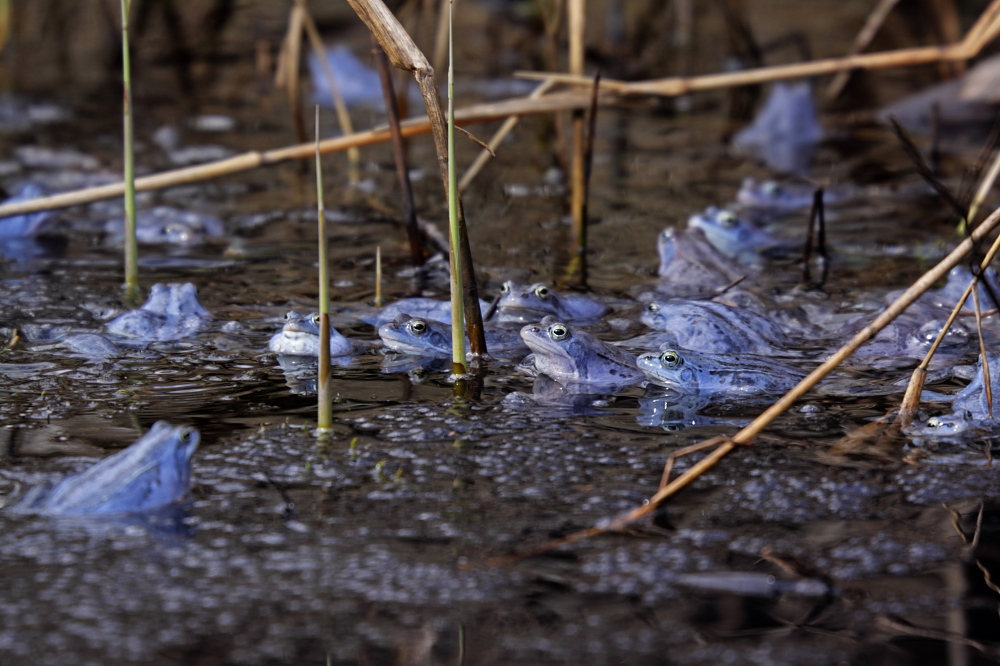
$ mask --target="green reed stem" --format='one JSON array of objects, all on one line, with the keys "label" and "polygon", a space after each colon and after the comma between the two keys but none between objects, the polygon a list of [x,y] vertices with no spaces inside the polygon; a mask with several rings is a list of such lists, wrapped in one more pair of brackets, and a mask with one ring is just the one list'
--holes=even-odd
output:
[{"label": "green reed stem", "polygon": [[375,266],[376,270],[376,283],[375,287],[376,291],[375,298],[375,307],[382,307],[383,303],[382,286],[382,268],[381,249],[379,245],[376,248]]},{"label": "green reed stem", "polygon": [[325,219],[324,193],[320,146],[319,117],[319,105],[315,110],[316,170],[319,270],[319,301],[320,323],[317,390],[318,402],[317,428],[320,433],[329,432],[332,428],[332,402],[329,388],[330,372],[330,336],[329,305],[330,301],[328,267],[327,237]]},{"label": "green reed stem", "polygon": [[131,0],[121,0],[122,28],[123,108],[124,136],[124,156],[123,175],[125,190],[124,204],[125,208],[125,232],[124,236],[125,256],[125,288],[127,301],[138,299],[139,289],[135,209],[134,139],[128,25]]},{"label": "green reed stem", "polygon": [[453,0],[449,0],[449,56],[448,79],[448,193],[451,286],[453,373],[457,375],[465,375],[465,325],[461,263],[459,220],[459,210],[455,158],[454,77],[453,18]]}]

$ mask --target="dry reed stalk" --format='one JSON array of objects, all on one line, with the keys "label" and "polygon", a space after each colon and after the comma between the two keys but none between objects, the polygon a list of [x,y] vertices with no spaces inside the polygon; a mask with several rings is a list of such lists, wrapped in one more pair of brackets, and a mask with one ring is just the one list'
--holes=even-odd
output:
[{"label": "dry reed stalk", "polygon": [[[560,71],[559,43],[566,14],[563,10],[566,0],[551,0],[551,6],[547,12],[543,2],[539,2],[544,29],[546,36],[544,58],[549,71]],[[554,147],[557,164],[564,174],[569,174],[567,155],[567,133],[566,119],[563,114],[555,114],[553,118],[555,134],[555,143]]]},{"label": "dry reed stalk", "polygon": [[916,281],[874,320],[782,397],[732,437],[721,442],[713,451],[671,482],[662,487],[642,505],[596,527],[580,531],[550,542],[517,557],[536,554],[607,532],[622,530],[630,524],[652,513],[663,501],[689,485],[713,467],[738,446],[750,445],[756,436],[860,347],[871,339],[961,261],[979,241],[1000,225],[1000,208],[998,208],[948,255]]},{"label": "dry reed stalk", "polygon": [[[864,25],[857,35],[850,51],[849,55],[855,55],[864,51],[869,45],[894,7],[898,4],[899,0],[879,0],[878,4],[868,16]],[[851,70],[845,70],[836,74],[827,87],[825,94],[828,100],[832,100],[838,97],[847,83],[851,75]]]},{"label": "dry reed stalk", "polygon": [[[993,40],[1000,31],[1000,0],[993,0],[961,42],[945,46],[918,47],[885,52],[816,60],[800,63],[759,68],[730,73],[721,73],[692,77],[676,77],[636,82],[604,80],[601,85],[608,91],[623,95],[641,95],[676,96],[698,91],[831,74],[852,69],[874,69],[918,65],[944,61],[964,61],[975,57],[987,43]],[[518,76],[531,79],[552,78],[558,82],[578,86],[585,86],[592,83],[585,77],[549,72],[517,72]]]},{"label": "dry reed stalk", "polygon": [[[513,115],[506,118],[504,122],[466,171],[458,184],[459,194],[463,193],[491,158],[495,156],[495,152],[504,139],[511,133],[520,120],[519,116]],[[550,80],[546,80],[533,90],[528,99],[537,99],[549,91],[555,83]]]},{"label": "dry reed stalk", "polygon": [[432,60],[432,65],[435,71],[440,71],[444,69],[447,63],[448,51],[448,8],[450,5],[450,0],[441,0],[437,8],[437,19],[434,37],[434,50]]},{"label": "dry reed stalk", "polygon": [[276,74],[275,83],[280,87],[285,87],[297,140],[301,143],[305,143],[307,135],[302,112],[299,75],[298,71],[301,55],[301,46],[305,8],[297,2],[290,11],[288,27],[280,53],[279,62],[279,70]]},{"label": "dry reed stalk", "polygon": [[[302,24],[313,52],[320,64],[329,88],[341,133],[345,135],[352,134],[354,130],[350,115],[327,57],[323,43],[314,21],[305,4],[305,0],[296,0],[297,5],[301,7]],[[348,179],[350,185],[355,188],[360,180],[360,152],[357,147],[347,148],[348,160],[349,164]]]},{"label": "dry reed stalk", "polygon": [[[373,34],[394,66],[412,72],[419,86],[427,109],[440,172],[447,196],[448,186],[447,123],[442,107],[433,70],[426,58],[396,18],[381,0],[347,0],[351,6]],[[481,314],[478,302],[478,293],[468,240],[464,214],[459,203],[459,238],[451,238],[450,255],[460,251],[463,255],[461,261],[452,260],[451,265],[461,265],[462,279],[465,286],[462,295],[464,303],[466,325],[472,353],[476,356],[485,356],[487,351]]]},{"label": "dry reed stalk", "polygon": [[392,140],[394,160],[402,198],[404,216],[406,223],[412,264],[415,268],[424,264],[424,255],[420,237],[411,181],[410,181],[406,149],[400,128],[399,113],[393,85],[389,62],[384,52],[373,38],[373,53],[381,81],[389,128]]},{"label": "dry reed stalk", "polygon": [[[572,115],[572,151],[570,171],[571,193],[570,209],[572,222],[573,251],[571,257],[581,257],[586,253],[585,201],[585,118],[583,109],[575,109]],[[569,36],[569,73],[579,76],[584,75],[585,57],[585,6],[583,0],[567,0],[567,25]]]},{"label": "dry reed stalk", "polygon": [[375,263],[376,273],[375,296],[375,302],[374,304],[376,308],[381,308],[383,304],[382,289],[382,268],[381,247],[377,245],[376,250]]},{"label": "dry reed stalk", "polygon": [[[189,184],[293,160],[313,158],[315,143],[309,142],[265,151],[251,151],[226,159],[185,168],[171,170],[136,179],[136,191],[148,191]],[[555,111],[586,106],[589,96],[576,93],[563,93],[534,99],[520,98],[476,105],[456,110],[456,124],[468,124],[503,119],[513,115],[549,114]],[[0,205],[0,218],[8,216],[85,204],[123,195],[124,189],[123,182],[73,191],[21,202]],[[327,139],[320,142],[321,154],[337,152],[353,147],[362,147],[390,140],[391,134],[387,125],[349,135]],[[401,134],[405,138],[431,132],[431,125],[426,117],[407,120],[401,124]]]},{"label": "dry reed stalk", "polygon": [[994,418],[992,403],[993,402],[991,381],[990,374],[989,359],[986,350],[982,327],[982,313],[978,287],[971,292],[973,297],[979,347],[982,368],[984,391],[987,403],[987,410],[990,421]]}]

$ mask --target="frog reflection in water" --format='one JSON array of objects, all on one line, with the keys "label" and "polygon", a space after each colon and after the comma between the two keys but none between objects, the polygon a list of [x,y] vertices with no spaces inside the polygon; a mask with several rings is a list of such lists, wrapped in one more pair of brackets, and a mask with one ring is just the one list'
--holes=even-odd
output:
[{"label": "frog reflection in water", "polygon": [[[285,323],[280,331],[271,337],[268,348],[271,352],[282,355],[319,357],[320,316],[318,312],[304,315],[291,311],[285,315]],[[331,326],[330,331],[330,357],[341,357],[355,354],[364,349],[362,345],[346,338]]]},{"label": "frog reflection in water", "polygon": [[[380,326],[378,332],[387,350],[417,356],[448,358],[452,353],[452,332],[450,326],[436,321],[413,317],[401,313],[396,319]],[[527,348],[516,330],[487,327],[485,333],[487,348],[491,356],[502,358],[522,358],[527,352]]]},{"label": "frog reflection in water", "polygon": [[521,330],[521,338],[534,353],[533,360],[534,368],[540,374],[546,375],[562,384],[585,384],[603,387],[613,390],[638,383],[642,380],[642,373],[637,369],[632,355],[579,329],[572,328],[552,317],[545,317],[540,324],[525,325]]},{"label": "frog reflection in water", "polygon": [[758,253],[767,249],[779,246],[782,242],[770,236],[747,219],[739,216],[732,211],[711,206],[702,212],[691,216],[687,222],[688,227],[702,230],[709,242],[725,256],[736,259],[743,263],[750,264],[759,259]]},{"label": "frog reflection in water", "polygon": [[132,513],[155,509],[181,500],[189,489],[191,473],[191,458],[199,442],[199,432],[191,427],[175,427],[161,420],[155,424],[147,434],[122,451],[109,457],[78,474],[67,477],[57,484],[40,486],[30,490],[18,504],[13,507],[13,511],[61,515]]},{"label": "frog reflection in water", "polygon": [[637,366],[651,382],[672,390],[679,394],[697,395],[715,400],[744,400],[748,398],[766,397],[786,392],[805,377],[805,373],[794,367],[767,357],[750,354],[729,355],[725,354],[710,354],[681,349],[665,349],[661,351],[641,354],[637,360]]},{"label": "frog reflection in water", "polygon": [[510,280],[502,285],[500,298],[497,305],[497,319],[501,321],[525,323],[536,322],[549,315],[556,317],[562,321],[585,322],[595,321],[608,312],[608,306],[594,298],[580,294],[568,293],[556,293],[543,283],[536,283],[529,286],[518,285]]},{"label": "frog reflection in water", "polygon": [[195,288],[191,283],[177,284],[159,284],[152,285],[148,300],[141,308],[125,312],[107,324],[107,333],[138,343],[171,341],[192,336],[204,327],[211,315],[198,302]]}]

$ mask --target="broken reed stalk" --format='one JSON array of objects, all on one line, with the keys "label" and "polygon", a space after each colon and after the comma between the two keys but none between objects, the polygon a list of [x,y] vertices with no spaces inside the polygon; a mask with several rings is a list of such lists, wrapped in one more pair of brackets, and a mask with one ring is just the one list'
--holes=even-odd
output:
[{"label": "broken reed stalk", "polygon": [[121,0],[121,11],[123,98],[123,171],[125,216],[124,251],[125,293],[126,301],[133,302],[137,300],[139,295],[138,252],[136,228],[134,156],[134,133],[129,44],[129,16],[131,0]]},{"label": "broken reed stalk", "polygon": [[[571,203],[570,208],[572,223],[573,257],[583,257],[586,251],[585,190],[585,118],[583,109],[575,109],[572,114],[571,192]],[[585,8],[583,0],[567,0],[567,26],[569,38],[569,72],[574,75],[584,75],[585,58],[584,48],[585,42]]]},{"label": "broken reed stalk", "polygon": [[[448,74],[447,78],[448,94],[447,102],[448,122],[447,148],[448,152],[448,184],[449,243],[454,249],[459,241],[460,233],[455,157],[454,85],[453,2],[448,2]],[[450,256],[452,343],[452,372],[457,376],[465,376],[465,335],[461,262],[462,258],[460,251],[451,251]]]},{"label": "broken reed stalk", "polygon": [[[463,193],[491,158],[495,157],[495,153],[504,139],[513,131],[520,119],[516,114],[505,119],[502,125],[494,134],[484,148],[468,168],[459,182],[458,186],[459,196]],[[550,80],[545,80],[533,90],[527,99],[537,99],[549,91],[555,83]]]},{"label": "broken reed stalk", "polygon": [[372,36],[373,44],[372,51],[380,77],[390,133],[391,135],[394,158],[403,204],[404,217],[406,224],[412,264],[415,268],[424,264],[424,256],[415,207],[412,185],[409,175],[407,155],[400,127],[399,112],[388,58]]},{"label": "broken reed stalk", "polygon": [[[447,122],[443,111],[433,70],[425,57],[396,18],[381,0],[348,0],[350,5],[370,30],[394,66],[412,72],[420,88],[428,113],[428,122],[433,135],[439,169],[446,194],[448,190]],[[472,355],[484,356],[487,352],[481,314],[478,302],[478,290],[472,263],[463,211],[459,199],[458,206],[459,243],[451,243],[450,254],[461,252],[462,281],[464,285],[463,298],[467,331]],[[543,102],[545,98],[530,101],[535,104]]]},{"label": "broken reed stalk", "polygon": [[330,300],[328,266],[328,242],[326,230],[323,181],[319,134],[319,105],[315,110],[315,144],[318,238],[319,270],[319,304],[320,322],[317,389],[318,402],[317,411],[317,428],[319,433],[328,433],[332,428],[332,402],[330,392],[330,327],[329,312]]},{"label": "broken reed stalk", "polygon": [[[895,319],[963,259],[979,241],[1000,225],[1000,208],[998,208],[949,254],[916,281],[874,320],[782,397],[732,437],[724,440],[710,453],[678,477],[661,488],[640,506],[598,526],[577,532],[516,556],[518,558],[545,552],[557,547],[611,531],[618,531],[653,512],[663,501],[686,487],[712,468],[738,446],[750,445],[758,434],[859,348]],[[509,561],[508,557],[497,562]]]},{"label": "broken reed stalk", "polygon": [[[310,42],[310,46],[322,69],[330,91],[331,98],[342,134],[346,135],[354,133],[353,126],[347,106],[341,93],[331,66],[327,57],[323,43],[315,24],[305,4],[305,0],[296,0],[297,5],[301,6],[302,22],[306,35]],[[355,147],[347,149],[349,167],[348,174],[348,181],[351,187],[356,187],[360,180],[360,151]]]},{"label": "broken reed stalk", "polygon": [[981,363],[982,367],[984,391],[987,403],[987,410],[990,421],[994,419],[992,389],[990,375],[989,359],[986,350],[982,327],[982,313],[978,287],[971,292],[973,297],[978,339]]},{"label": "broken reed stalk", "polygon": [[[982,48],[1000,33],[1000,0],[993,0],[966,34],[961,42],[943,46],[918,47],[884,52],[815,60],[801,63],[758,68],[729,73],[721,73],[691,77],[675,77],[637,82],[628,82],[608,80],[602,81],[602,87],[608,91],[620,94],[643,94],[673,97],[697,91],[763,83],[776,80],[801,78],[832,74],[853,69],[874,69],[918,65],[946,61],[965,61],[978,55]],[[589,85],[590,81],[585,77],[547,72],[517,72],[517,76],[534,79],[553,77],[557,82],[581,86]]]}]

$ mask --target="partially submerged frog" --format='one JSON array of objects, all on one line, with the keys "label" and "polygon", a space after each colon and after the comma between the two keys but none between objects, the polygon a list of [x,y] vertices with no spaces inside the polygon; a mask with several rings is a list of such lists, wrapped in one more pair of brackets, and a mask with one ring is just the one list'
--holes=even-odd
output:
[{"label": "partially submerged frog", "polygon": [[635,366],[635,357],[621,349],[598,339],[585,331],[571,327],[550,316],[543,319],[540,323],[526,325],[521,330],[521,337],[533,353],[533,366],[538,373],[548,376],[562,384],[586,384],[607,387],[624,387],[642,381],[642,374]]},{"label": "partially submerged frog", "polygon": [[746,276],[747,271],[722,254],[710,243],[700,229],[688,229],[684,231],[667,228],[658,235],[658,249],[660,261],[658,272],[660,280],[656,290],[674,296],[692,296],[701,295],[722,289]]},{"label": "partially submerged frog", "polygon": [[57,484],[36,487],[29,491],[19,503],[13,507],[13,511],[61,515],[132,513],[150,510],[180,501],[188,491],[191,475],[191,457],[199,442],[199,433],[195,428],[171,426],[168,422],[160,421],[153,425],[149,432],[124,450],[107,458],[78,474],[67,477]]},{"label": "partially submerged frog", "polygon": [[[0,219],[0,239],[31,238],[38,236],[51,228],[56,219],[56,215],[52,210],[38,212],[12,216]],[[42,187],[34,183],[27,183],[22,185],[15,195],[5,200],[2,204],[8,204],[24,202],[42,197],[45,193]]]},{"label": "partially submerged frog", "polygon": [[757,253],[783,244],[759,228],[752,222],[729,210],[711,206],[701,213],[692,215],[687,222],[688,227],[700,229],[708,241],[725,256],[737,259],[744,263],[752,263],[759,258]]},{"label": "partially submerged frog", "polygon": [[[759,210],[777,215],[788,214],[798,211],[807,211],[813,206],[817,186],[805,183],[787,182],[780,182],[773,180],[758,181],[753,178],[745,178],[734,200],[742,208]],[[835,205],[846,201],[857,195],[856,191],[848,186],[823,187],[822,201],[825,206]]]},{"label": "partially submerged frog", "polygon": [[975,373],[971,382],[952,398],[952,413],[930,418],[924,422],[916,423],[907,429],[905,433],[917,439],[952,440],[965,440],[988,436],[1000,431],[1000,423],[997,419],[1000,415],[1000,355],[987,354],[989,370],[992,404],[987,398],[984,379],[984,369],[982,355],[977,361]]},{"label": "partially submerged frog", "polygon": [[[188,246],[201,244],[210,239],[222,238],[225,234],[224,226],[219,218],[213,215],[183,210],[166,206],[158,206],[149,210],[138,212],[136,219],[136,238],[139,243]],[[105,225],[105,241],[109,244],[122,244],[124,237],[124,219],[111,219]]]},{"label": "partially submerged frog", "polygon": [[[400,314],[392,321],[381,325],[378,332],[387,350],[409,355],[448,358],[452,355],[452,331],[449,325],[404,314]],[[528,351],[517,330],[486,326],[485,333],[487,348],[490,355],[500,358],[522,358]]]},{"label": "partially submerged frog", "polygon": [[787,339],[782,330],[768,318],[750,309],[732,306],[709,300],[670,299],[650,301],[642,315],[642,321],[651,328],[668,334],[656,346],[668,341],[685,349],[710,353],[737,353],[776,354],[786,353]]},{"label": "partially submerged frog", "polygon": [[[864,368],[887,369],[910,367],[922,360],[946,322],[942,319],[922,320],[908,313],[887,325],[876,337],[864,345],[848,360],[847,364]],[[931,368],[954,365],[968,355],[974,347],[975,333],[960,321],[956,320],[947,331],[930,364]],[[845,334],[852,336],[863,326],[868,324],[869,317],[861,317],[845,325]]]},{"label": "partially submerged frog", "polygon": [[130,343],[165,342],[193,336],[207,324],[210,315],[198,301],[194,285],[190,283],[173,283],[167,284],[157,283],[152,286],[147,302],[140,308],[123,313],[106,325],[107,333],[126,339]]},{"label": "partially submerged frog", "polygon": [[735,135],[732,142],[736,148],[758,159],[771,168],[780,172],[800,174],[808,172],[816,144],[823,138],[823,128],[819,123],[809,82],[787,83],[779,82],[774,84],[768,96],[753,122]]},{"label": "partially submerged frog", "polygon": [[711,354],[682,349],[665,349],[661,351],[641,354],[636,361],[638,367],[651,382],[672,390],[679,394],[697,395],[715,400],[741,400],[777,395],[786,392],[805,377],[805,373],[797,368],[768,357],[750,354]]},{"label": "partially submerged frog", "polygon": [[562,321],[575,322],[591,322],[597,320],[609,311],[609,307],[597,299],[586,295],[565,292],[557,293],[543,283],[536,283],[526,286],[507,281],[501,286],[501,295],[497,305],[496,319],[502,321],[524,323],[536,322],[547,316],[553,316]]},{"label": "partially submerged frog", "polygon": [[[319,357],[320,314],[316,312],[304,315],[291,311],[285,315],[285,322],[281,330],[271,337],[268,348],[271,352],[282,355]],[[343,336],[331,326],[330,331],[330,351],[331,357],[349,356],[360,352],[365,346]]]},{"label": "partially submerged frog", "polygon": [[[360,320],[370,324],[377,328],[403,314],[418,318],[450,324],[451,320],[451,301],[419,297],[398,300],[383,307],[373,313],[358,317]],[[489,310],[490,303],[480,299],[480,308],[484,317]]]}]

